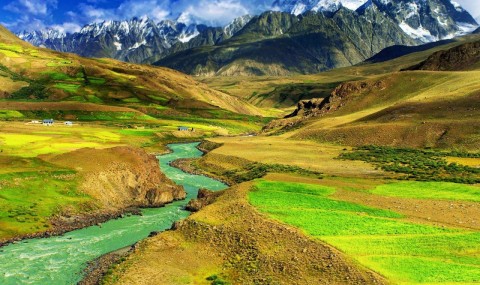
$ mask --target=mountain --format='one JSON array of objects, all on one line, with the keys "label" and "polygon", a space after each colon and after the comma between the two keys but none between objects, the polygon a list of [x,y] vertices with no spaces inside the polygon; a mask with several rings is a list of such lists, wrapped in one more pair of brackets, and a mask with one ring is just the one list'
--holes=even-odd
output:
[{"label": "mountain", "polygon": [[231,38],[215,46],[206,46],[184,51],[174,54],[159,61],[155,64],[179,70],[189,74],[200,75],[284,75],[294,73],[313,73],[339,67],[354,65],[367,59],[389,46],[401,44],[406,45],[414,45],[420,43],[407,35],[391,20],[374,9],[367,9],[360,15],[346,8],[342,8],[334,14],[330,15],[312,12],[296,16],[290,13],[274,12],[267,12],[252,19],[244,28]]},{"label": "mountain", "polygon": [[406,55],[431,49],[438,46],[442,46],[448,43],[454,42],[453,38],[448,40],[444,40],[436,42],[429,43],[416,46],[411,46],[397,45],[386,48],[366,61],[366,63],[374,63],[383,62],[397,58]]},{"label": "mountain", "polygon": [[459,5],[455,2],[446,0],[371,0],[358,9],[364,9],[365,6],[376,5],[381,12],[386,14],[392,19],[410,36],[423,42],[429,42],[452,38],[456,36],[467,34],[475,29],[478,25],[471,15]]},{"label": "mountain", "polygon": [[471,32],[477,25],[475,19],[456,2],[447,0],[276,0],[273,5],[278,10],[291,13],[295,15],[299,15],[309,11],[335,13],[342,7],[352,10],[359,10],[360,13],[368,7],[375,5],[381,12],[386,14],[392,19],[409,35],[424,42],[431,42],[451,38]]},{"label": "mountain", "polygon": [[182,14],[177,21],[163,21],[156,23],[147,18],[134,18],[127,21],[107,21],[87,25],[78,32],[71,34],[61,33],[55,30],[50,29],[39,31],[18,33],[20,38],[31,43],[36,46],[44,47],[59,51],[74,53],[86,57],[107,57],[135,63],[151,63],[171,53],[203,45],[212,45],[230,37],[243,27],[251,17],[247,15],[236,19],[224,28],[215,28],[194,24],[192,19],[187,14]]},{"label": "mountain", "polygon": [[[309,76],[309,82],[315,82],[319,89],[334,80],[338,84],[331,88],[330,94],[316,97],[305,97],[298,103],[295,111],[286,118],[270,122],[263,130],[272,136],[276,131],[284,137],[321,142],[332,142],[356,146],[365,144],[410,147],[423,147],[442,148],[455,146],[470,150],[476,150],[480,145],[478,134],[480,113],[476,111],[480,106],[480,37],[475,35],[452,41],[447,41],[440,45],[433,46],[429,49],[389,61],[373,64],[369,63]],[[295,96],[296,90],[306,85],[277,80],[277,84],[270,82],[264,85],[280,90],[284,87],[290,87],[289,96]],[[399,72],[402,66],[411,67]],[[259,94],[265,98],[268,93]],[[298,77],[305,80],[306,76]],[[344,81],[338,82],[339,77]]]},{"label": "mountain", "polygon": [[135,63],[153,63],[166,66],[196,75],[233,75],[237,74],[252,75],[283,75],[293,73],[310,73],[359,63],[373,56],[385,48],[394,45],[404,45],[408,46],[448,39],[470,33],[478,26],[473,17],[455,2],[447,0],[276,0],[271,8],[286,13],[268,11],[256,17],[246,16],[238,18],[225,27],[210,27],[198,24],[200,20],[188,13],[182,13],[176,21],[163,21],[156,23],[147,18],[135,18],[128,21],[109,21],[85,26],[79,33],[63,34],[53,30],[19,34],[19,37],[36,45],[89,57],[107,57]]}]

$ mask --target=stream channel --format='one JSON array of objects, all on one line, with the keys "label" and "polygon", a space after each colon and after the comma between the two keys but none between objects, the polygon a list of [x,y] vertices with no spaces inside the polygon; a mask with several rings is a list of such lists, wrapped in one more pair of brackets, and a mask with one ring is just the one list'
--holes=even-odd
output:
[{"label": "stream channel", "polygon": [[168,146],[173,152],[158,157],[160,162],[160,166],[163,173],[176,183],[183,186],[187,193],[187,199],[169,204],[162,208],[148,209],[142,209],[143,216],[134,215],[106,222],[100,226],[94,226],[70,232],[61,236],[46,238],[26,240],[0,248],[0,284],[4,285],[31,284],[46,284],[65,285],[75,284],[82,279],[82,274],[89,262],[105,254],[133,244],[145,238],[153,231],[163,231],[170,228],[173,222],[187,217],[191,213],[183,209],[190,199],[195,198],[199,188],[205,188],[211,190],[222,190],[228,187],[224,184],[208,177],[189,174],[169,165],[171,161],[182,158],[196,158],[202,156],[202,152],[196,148],[199,143],[189,143],[187,144],[172,144]]}]

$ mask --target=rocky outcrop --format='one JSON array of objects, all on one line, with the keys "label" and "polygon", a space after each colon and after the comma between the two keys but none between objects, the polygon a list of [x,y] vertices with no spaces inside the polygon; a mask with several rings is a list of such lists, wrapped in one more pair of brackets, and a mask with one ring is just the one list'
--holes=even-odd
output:
[{"label": "rocky outcrop", "polygon": [[350,82],[344,83],[335,88],[331,95],[325,98],[315,98],[308,100],[303,100],[298,103],[295,111],[284,118],[290,118],[299,116],[305,118],[317,116],[333,111],[337,110],[345,105],[347,101],[348,101],[357,94],[374,89],[381,89],[385,87],[383,81],[367,82],[362,81],[358,82]]},{"label": "rocky outcrop", "polygon": [[467,43],[447,50],[439,51],[435,53],[430,56],[424,61],[418,64],[405,70],[419,70],[442,71],[450,71],[465,70],[474,65],[480,61],[480,40],[475,42]]},{"label": "rocky outcrop", "polygon": [[302,122],[309,118],[320,116],[333,112],[345,106],[350,101],[364,93],[374,90],[381,90],[387,87],[386,86],[385,82],[381,80],[375,81],[360,81],[343,83],[336,87],[328,97],[324,98],[315,98],[308,100],[303,100],[298,103],[295,111],[281,119],[272,121],[261,130],[264,132],[269,132],[276,129],[289,130],[301,126]]},{"label": "rocky outcrop", "polygon": [[131,207],[159,207],[176,200],[183,199],[187,196],[183,188],[176,185],[161,172],[156,157],[148,154],[143,150],[130,147],[116,147],[114,148],[100,150],[88,148],[61,155],[52,159],[53,163],[77,169],[81,173],[82,181],[80,186],[81,190],[93,198],[101,209],[117,209]]},{"label": "rocky outcrop", "polygon": [[224,191],[211,191],[207,189],[199,189],[197,197],[197,199],[194,199],[190,200],[186,207],[187,210],[193,212],[197,212],[201,210],[203,208],[215,202],[216,198],[222,195]]}]

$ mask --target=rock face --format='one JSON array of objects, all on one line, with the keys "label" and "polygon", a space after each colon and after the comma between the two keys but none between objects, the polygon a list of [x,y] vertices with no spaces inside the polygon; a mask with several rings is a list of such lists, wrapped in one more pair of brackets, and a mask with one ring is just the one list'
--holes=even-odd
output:
[{"label": "rock face", "polygon": [[439,51],[433,54],[424,61],[412,67],[408,68],[408,70],[420,70],[443,71],[450,71],[465,70],[474,65],[480,62],[480,41],[475,41],[477,42],[468,43],[452,48],[448,50]]},{"label": "rock face", "polygon": [[263,128],[261,132],[268,132],[274,129],[280,128],[284,130],[290,129],[301,125],[303,121],[309,118],[314,117],[322,116],[328,113],[338,110],[361,94],[375,89],[380,90],[385,88],[385,83],[380,80],[372,82],[366,81],[347,82],[341,84],[335,88],[329,96],[325,98],[313,98],[309,100],[300,100],[295,111],[281,119],[272,121]]},{"label": "rock face", "polygon": [[217,197],[221,196],[224,192],[225,191],[211,191],[207,189],[199,189],[197,197],[197,199],[194,199],[190,200],[186,207],[187,211],[195,212],[199,211],[203,208],[211,204],[215,201]]},{"label": "rock face", "polygon": [[129,147],[115,147],[115,148],[99,150],[93,149],[82,149],[53,158],[52,162],[60,165],[77,169],[82,175],[81,189],[95,200],[101,209],[111,209],[116,210],[131,207],[158,207],[176,200],[184,199],[186,194],[183,188],[174,184],[160,170],[158,162],[155,156],[147,154],[142,150]]}]

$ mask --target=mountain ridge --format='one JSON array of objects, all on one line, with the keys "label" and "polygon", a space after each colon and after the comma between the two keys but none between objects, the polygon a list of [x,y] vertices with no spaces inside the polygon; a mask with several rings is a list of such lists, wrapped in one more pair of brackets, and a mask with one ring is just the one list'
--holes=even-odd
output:
[{"label": "mountain ridge", "polygon": [[[109,21],[97,24],[86,25],[78,34],[63,34],[53,30],[40,32],[18,34],[21,38],[34,44],[61,51],[74,53],[88,57],[107,57],[135,63],[153,63],[170,67],[195,75],[238,74],[251,74],[284,75],[292,73],[311,73],[358,63],[371,57],[390,45],[415,45],[449,39],[472,32],[478,25],[471,15],[460,6],[448,0],[367,0],[278,0],[274,2],[275,9],[292,15],[277,19],[262,17],[263,22],[258,22],[259,16],[277,12],[268,11],[254,17],[247,15],[236,19],[224,27],[209,27],[201,24],[188,13],[184,13],[175,21],[163,21],[156,23],[147,18],[135,18],[128,21]],[[337,48],[333,46],[330,50],[333,54],[318,55],[328,43],[318,42],[316,46],[311,43],[316,38],[342,44]],[[229,67],[232,61],[225,54],[225,49],[229,44],[232,49],[226,53],[240,53],[241,64]],[[333,18],[335,23],[325,23],[322,29],[317,20],[307,24],[303,19],[313,19],[313,14],[318,14],[317,18]],[[298,67],[281,59],[285,52],[297,54]],[[387,38],[382,38],[370,32],[383,29],[378,23],[389,27],[389,32],[385,29],[381,34]],[[328,34],[326,27],[333,29],[341,28],[337,37]],[[192,58],[192,54],[198,53],[207,58]],[[312,61],[312,66],[304,67],[301,62]],[[309,33],[308,48],[302,46]],[[364,41],[370,42],[370,47],[365,47]],[[300,56],[297,50],[302,50],[306,53]],[[333,57],[342,57],[342,60],[330,59]],[[347,41],[350,47],[342,46]],[[289,29],[296,25],[293,33]],[[295,23],[302,20],[301,26]],[[358,19],[352,19],[354,14]],[[188,67],[194,63],[194,67]]]},{"label": "mountain ridge", "polygon": [[17,34],[18,37],[37,46],[44,47],[63,52],[68,52],[87,57],[107,57],[134,63],[151,63],[171,53],[201,45],[212,45],[232,36],[247,23],[251,16],[247,15],[235,19],[224,27],[210,27],[200,24],[183,23],[178,21],[163,20],[157,23],[146,17],[135,17],[129,20],[117,21],[106,21],[86,25],[77,33],[62,33],[53,29],[29,32],[25,31]]}]

